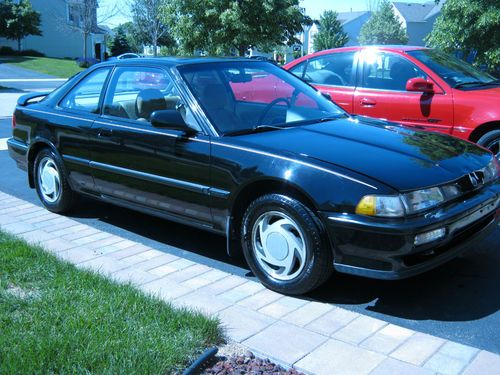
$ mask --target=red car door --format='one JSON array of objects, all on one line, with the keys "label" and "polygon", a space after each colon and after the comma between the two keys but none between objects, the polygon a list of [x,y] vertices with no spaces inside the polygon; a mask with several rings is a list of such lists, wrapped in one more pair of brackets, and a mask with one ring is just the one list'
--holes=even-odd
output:
[{"label": "red car door", "polygon": [[[417,126],[423,129],[451,134],[454,122],[453,111],[453,100],[451,92],[447,93],[438,85],[421,69],[402,55],[390,52],[366,49],[361,56],[360,71],[358,84],[353,96],[353,113],[377,118],[381,118],[411,126]],[[413,91],[407,91],[406,87],[408,79],[418,77],[433,83],[433,93],[428,93]]]},{"label": "red car door", "polygon": [[358,52],[354,51],[348,51],[346,52],[337,52],[318,56],[305,61],[291,68],[290,71],[307,82],[313,85],[321,91],[329,94],[334,102],[349,113],[353,113],[353,95],[355,88],[355,68],[357,61]]}]

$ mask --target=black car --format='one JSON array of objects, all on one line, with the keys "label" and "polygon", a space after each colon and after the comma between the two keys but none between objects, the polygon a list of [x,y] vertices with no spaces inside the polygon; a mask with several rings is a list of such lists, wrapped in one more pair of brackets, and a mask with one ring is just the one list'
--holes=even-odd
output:
[{"label": "black car", "polygon": [[490,152],[471,143],[441,134],[414,131],[392,123],[349,115],[306,83],[270,63],[245,59],[166,59],[133,59],[99,64],[76,76],[50,94],[29,94],[20,98],[13,119],[13,137],[7,141],[10,153],[21,169],[27,170],[29,183],[48,210],[61,213],[70,209],[76,196],[81,194],[227,236],[227,252],[237,253],[242,249],[250,268],[268,288],[288,294],[306,293],[324,283],[333,270],[380,279],[399,279],[426,271],[462,253],[468,245],[492,231],[499,217],[500,185],[500,167]]}]

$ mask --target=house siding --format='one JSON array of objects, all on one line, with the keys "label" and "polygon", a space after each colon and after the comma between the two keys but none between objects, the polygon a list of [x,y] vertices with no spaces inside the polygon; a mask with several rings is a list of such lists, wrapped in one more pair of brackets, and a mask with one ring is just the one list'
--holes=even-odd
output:
[{"label": "house siding", "polygon": [[359,46],[359,40],[358,42],[360,31],[365,22],[371,17],[371,13],[367,12],[367,13],[362,15],[351,21],[343,25],[344,32],[349,36],[349,40],[345,46]]},{"label": "house siding", "polygon": [[[67,6],[65,0],[31,0],[34,9],[41,13],[41,26],[42,36],[29,36],[24,39],[21,44],[23,50],[32,49],[44,53],[46,56],[64,58],[64,57],[75,58],[82,57],[84,48],[83,37],[81,32],[72,29],[67,23]],[[100,40],[96,40],[98,35],[88,37],[87,45],[88,47],[88,56],[94,56],[94,43]],[[0,38],[0,46],[8,46],[17,50],[17,41]]]}]

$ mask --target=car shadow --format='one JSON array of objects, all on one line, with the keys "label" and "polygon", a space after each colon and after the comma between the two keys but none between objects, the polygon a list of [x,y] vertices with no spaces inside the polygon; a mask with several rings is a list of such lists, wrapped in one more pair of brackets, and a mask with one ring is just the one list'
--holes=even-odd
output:
[{"label": "car shadow", "polygon": [[164,245],[178,253],[188,252],[199,255],[234,266],[244,268],[246,276],[252,276],[242,257],[232,257],[227,254],[225,237],[202,230],[135,211],[87,198],[82,198],[75,209],[67,215],[74,218],[86,218],[97,219],[102,222],[107,223],[127,231],[143,237],[146,244],[154,247],[154,242]]},{"label": "car shadow", "polygon": [[349,275],[334,274],[328,282],[308,296],[312,299],[318,301],[337,304],[353,305],[366,304],[366,310],[405,319],[418,320],[457,321],[471,321],[493,314],[500,309],[500,254],[499,249],[500,228],[497,227],[493,234],[475,246],[470,248],[465,254],[429,272],[407,279],[396,281],[373,280]]},{"label": "car shadow", "polygon": [[[319,302],[358,307],[368,311],[404,319],[445,321],[470,321],[494,314],[500,309],[500,253],[498,249],[498,240],[500,236],[500,227],[494,233],[464,255],[422,275],[399,281],[386,281],[369,279],[336,273],[320,288],[302,298]],[[242,275],[254,278],[242,256],[229,257],[226,252],[226,242],[224,237],[204,231],[104,203],[85,199],[71,216],[78,218],[94,218],[145,238],[174,249],[182,254],[188,252],[243,269]]]}]

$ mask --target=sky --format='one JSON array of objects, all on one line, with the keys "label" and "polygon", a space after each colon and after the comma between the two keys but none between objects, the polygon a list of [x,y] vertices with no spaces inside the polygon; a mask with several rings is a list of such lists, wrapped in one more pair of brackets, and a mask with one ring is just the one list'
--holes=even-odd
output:
[{"label": "sky", "polygon": [[[343,12],[367,10],[370,6],[370,4],[374,4],[378,0],[300,0],[301,6],[306,9],[306,14],[314,19],[318,19],[321,13],[326,10],[334,10],[338,12]],[[117,4],[117,7],[120,11],[116,16],[108,19],[103,23],[112,28],[130,20],[130,16],[128,13],[128,8],[127,3],[131,0],[102,0],[102,4],[100,10],[101,15],[109,11],[111,4]],[[424,3],[430,1],[428,0],[406,0],[407,2]]]}]

